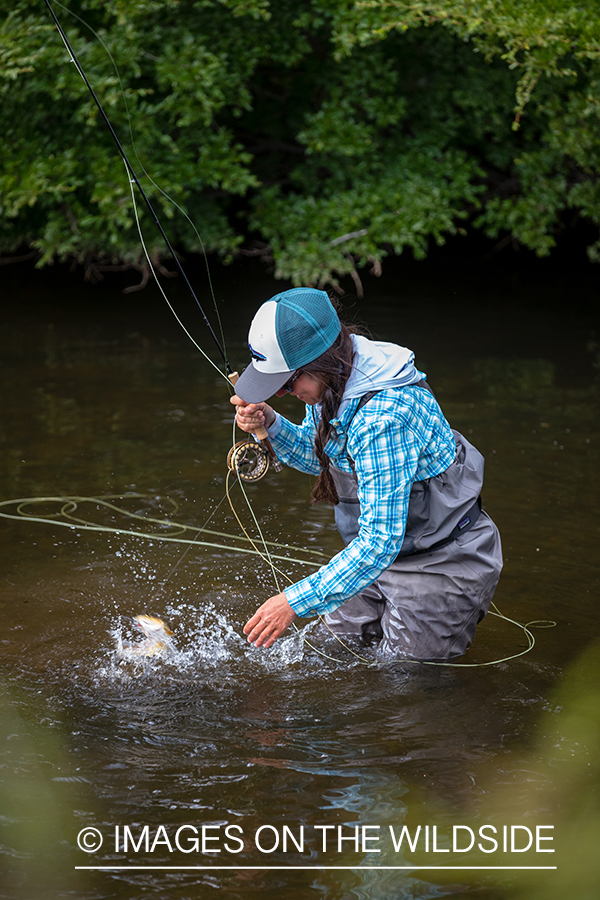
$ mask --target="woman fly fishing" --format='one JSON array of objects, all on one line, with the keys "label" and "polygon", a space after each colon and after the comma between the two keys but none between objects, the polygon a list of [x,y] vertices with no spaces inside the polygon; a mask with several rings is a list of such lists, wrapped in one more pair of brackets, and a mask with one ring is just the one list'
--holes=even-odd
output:
[{"label": "woman fly fishing", "polygon": [[[398,345],[366,339],[342,324],[325,291],[300,287],[279,293],[260,307],[248,331],[252,361],[239,378],[233,399],[238,427],[250,434],[265,425],[274,448],[284,464],[318,476],[312,502],[329,502],[334,506],[336,524],[346,545],[327,565],[266,601],[243,628],[251,643],[269,648],[297,616],[324,615],[328,627],[337,634],[357,634],[367,640],[379,641],[379,653],[423,660],[446,660],[462,655],[470,645],[477,625],[489,607],[503,565],[498,529],[481,507],[484,459],[479,452],[448,424],[423,374],[415,368],[413,352]],[[292,424],[264,401],[289,392],[306,404],[306,415],[301,425]]]}]

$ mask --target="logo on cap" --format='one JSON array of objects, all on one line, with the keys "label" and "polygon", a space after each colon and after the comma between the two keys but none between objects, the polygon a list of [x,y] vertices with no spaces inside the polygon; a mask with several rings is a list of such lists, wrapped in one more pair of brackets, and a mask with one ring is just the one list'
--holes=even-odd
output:
[{"label": "logo on cap", "polygon": [[250,343],[248,344],[251,355],[252,358],[261,361],[266,361],[267,357],[264,355],[258,352],[254,349]]}]

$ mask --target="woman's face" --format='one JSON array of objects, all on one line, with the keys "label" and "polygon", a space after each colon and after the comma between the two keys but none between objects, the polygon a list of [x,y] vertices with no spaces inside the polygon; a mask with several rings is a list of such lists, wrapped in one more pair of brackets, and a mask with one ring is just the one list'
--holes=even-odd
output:
[{"label": "woman's face", "polygon": [[[323,389],[323,382],[310,374],[304,372],[295,379],[292,385],[291,393],[301,401],[306,404],[313,405],[320,402]],[[284,396],[287,392],[282,389],[276,393],[277,396]]]}]

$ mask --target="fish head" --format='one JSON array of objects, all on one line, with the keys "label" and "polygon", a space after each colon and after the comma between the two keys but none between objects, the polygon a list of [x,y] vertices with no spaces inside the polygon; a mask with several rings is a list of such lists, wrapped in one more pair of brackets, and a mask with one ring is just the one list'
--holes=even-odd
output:
[{"label": "fish head", "polygon": [[152,640],[157,641],[168,639],[173,633],[165,624],[164,622],[156,617],[143,614],[135,616],[136,625],[142,629],[146,637]]}]

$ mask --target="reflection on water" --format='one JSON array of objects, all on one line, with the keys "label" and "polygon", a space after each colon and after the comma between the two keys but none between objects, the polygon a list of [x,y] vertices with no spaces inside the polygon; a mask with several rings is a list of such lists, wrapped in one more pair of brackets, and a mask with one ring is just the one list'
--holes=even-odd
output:
[{"label": "reflection on water", "polygon": [[[585,797],[597,785],[597,731],[580,725],[589,714],[594,723],[595,693],[585,685],[598,678],[592,642],[598,639],[598,384],[590,313],[521,308],[500,318],[492,302],[486,307],[464,298],[460,322],[442,295],[427,300],[428,317],[404,284],[403,306],[382,290],[365,313],[377,334],[414,347],[453,426],[463,430],[487,457],[485,503],[501,528],[507,564],[496,597],[502,612],[522,622],[555,619],[557,627],[537,632],[535,650],[520,659],[484,668],[430,667],[386,662],[373,666],[375,651],[354,644],[346,648],[314,622],[293,632],[268,652],[250,647],[242,634],[242,624],[276,587],[268,564],[238,550],[240,529],[224,497],[225,458],[231,442],[231,409],[220,379],[165,321],[151,294],[133,310],[117,296],[86,287],[89,306],[61,305],[68,278],[55,295],[32,280],[15,287],[1,335],[3,415],[0,430],[0,498],[130,495],[122,504],[130,512],[234,535],[233,539],[202,536],[228,549],[2,518],[0,845],[7,880],[3,896],[204,898],[218,886],[229,897],[425,898],[452,895],[497,898],[556,896],[569,885],[568,857],[587,870],[579,848],[597,833],[600,817]],[[267,539],[333,555],[341,545],[328,510],[309,506],[309,480],[294,471],[273,475],[248,490]],[[556,855],[452,849],[452,827],[555,826]],[[122,659],[119,643],[133,638],[133,616],[155,614],[173,629],[173,652],[141,659]],[[527,645],[523,633],[509,623],[488,616],[464,662],[482,663],[516,654]],[[233,362],[244,363],[243,332],[251,311],[273,286],[250,282],[245,302],[228,301]],[[524,874],[480,870],[390,870],[388,866],[560,864],[565,873],[535,872],[535,882]],[[437,852],[404,844],[396,851],[388,829],[436,827]],[[180,865],[260,868],[84,872],[75,865]],[[73,516],[112,527],[138,528],[110,509],[68,508]],[[98,853],[77,849],[78,832],[91,825],[105,838]],[[258,849],[283,838],[285,825],[303,848]],[[233,502],[252,536],[257,533],[237,488]],[[190,852],[190,837],[211,825],[205,850]],[[345,869],[266,870],[265,866],[353,866]],[[292,579],[307,569],[287,559],[277,563]],[[125,825],[139,849],[122,848]],[[361,827],[374,840],[363,847]],[[54,515],[56,504],[36,509]],[[293,399],[281,402],[294,415]]]}]

